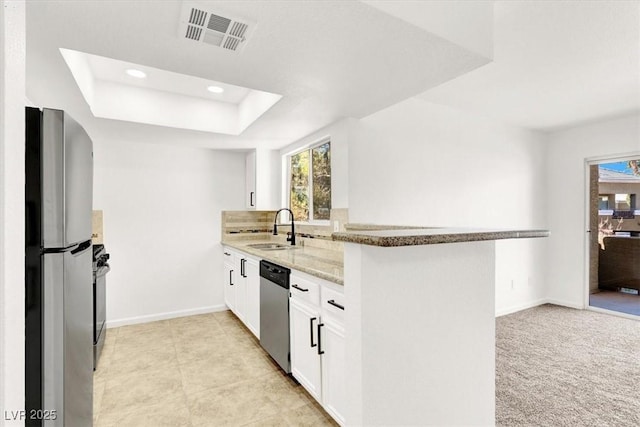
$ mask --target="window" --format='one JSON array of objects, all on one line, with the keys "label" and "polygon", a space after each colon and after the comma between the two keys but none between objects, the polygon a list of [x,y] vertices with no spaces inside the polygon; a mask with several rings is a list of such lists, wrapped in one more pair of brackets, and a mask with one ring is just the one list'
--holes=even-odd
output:
[{"label": "window", "polygon": [[628,194],[615,194],[615,210],[628,210],[632,209],[632,198],[635,199],[634,195]]},{"label": "window", "polygon": [[601,210],[608,210],[609,208],[609,199],[608,195],[599,195],[598,202],[598,209]]},{"label": "window", "polygon": [[289,193],[290,207],[296,221],[306,221],[329,220],[331,207],[331,157],[330,142],[326,141],[320,144],[290,156],[290,189]]}]

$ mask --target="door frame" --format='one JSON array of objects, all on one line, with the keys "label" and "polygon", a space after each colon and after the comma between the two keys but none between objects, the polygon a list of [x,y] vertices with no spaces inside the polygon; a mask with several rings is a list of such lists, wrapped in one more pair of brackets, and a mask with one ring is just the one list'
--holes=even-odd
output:
[{"label": "door frame", "polygon": [[634,159],[640,159],[640,151],[634,151],[632,152],[604,155],[585,158],[584,165],[584,213],[583,224],[586,237],[584,240],[584,261],[583,272],[584,276],[583,291],[583,302],[585,309],[611,314],[619,315],[621,317],[625,317],[637,319],[637,316],[635,316],[594,307],[589,306],[590,288],[590,266],[591,256],[590,245],[591,239],[589,231],[590,227],[590,166],[621,161],[626,161]]}]

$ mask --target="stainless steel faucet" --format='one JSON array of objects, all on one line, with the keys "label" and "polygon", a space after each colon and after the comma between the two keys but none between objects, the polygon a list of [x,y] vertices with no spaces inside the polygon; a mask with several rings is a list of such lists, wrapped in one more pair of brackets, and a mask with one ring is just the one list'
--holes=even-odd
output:
[{"label": "stainless steel faucet", "polygon": [[[287,241],[292,243],[291,244],[291,245],[295,245],[295,230],[294,217],[293,213],[290,209],[286,208],[282,208],[276,212],[274,220],[273,233],[273,235],[278,235],[277,228],[277,222],[278,216],[280,212],[285,210],[289,212],[291,216],[291,236],[287,237]],[[288,226],[288,224],[279,224],[282,226]]]}]

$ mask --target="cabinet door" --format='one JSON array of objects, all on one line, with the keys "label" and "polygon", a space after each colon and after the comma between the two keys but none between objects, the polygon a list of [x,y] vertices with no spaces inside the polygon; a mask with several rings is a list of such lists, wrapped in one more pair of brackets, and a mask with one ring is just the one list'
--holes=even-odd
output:
[{"label": "cabinet door", "polygon": [[259,339],[260,323],[260,289],[259,266],[258,261],[250,259],[246,259],[244,270],[246,276],[245,280],[246,288],[246,307],[245,324],[254,335]]},{"label": "cabinet door", "polygon": [[246,258],[238,257],[236,266],[238,273],[234,278],[238,277],[237,278],[235,284],[235,308],[234,312],[239,319],[246,323],[246,306],[247,302],[246,287],[245,266],[246,262]]},{"label": "cabinet door", "polygon": [[225,262],[224,265],[224,275],[223,279],[224,287],[224,295],[225,303],[229,309],[235,312],[235,281],[237,276],[239,275],[235,268],[233,264]]},{"label": "cabinet door", "polygon": [[256,151],[247,154],[245,159],[246,163],[246,182],[246,208],[252,209],[256,209]]},{"label": "cabinet door", "polygon": [[322,386],[323,406],[328,413],[342,425],[346,424],[344,419],[346,396],[346,384],[345,380],[346,370],[346,353],[344,329],[342,325],[325,317],[321,329],[321,349],[324,353],[322,355]]},{"label": "cabinet door", "polygon": [[318,339],[319,309],[315,309],[303,303],[298,302],[295,298],[290,298],[290,329],[291,351],[291,364],[292,374],[305,388],[315,399],[321,402],[321,394],[322,390],[321,379],[321,367],[320,356],[318,353]]}]

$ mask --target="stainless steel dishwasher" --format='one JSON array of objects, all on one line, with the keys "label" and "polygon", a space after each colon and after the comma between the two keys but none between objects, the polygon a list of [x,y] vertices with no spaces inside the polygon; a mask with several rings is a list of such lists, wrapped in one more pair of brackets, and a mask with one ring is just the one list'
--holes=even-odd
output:
[{"label": "stainless steel dishwasher", "polygon": [[290,373],[290,349],[289,326],[289,287],[290,269],[262,260],[260,264],[260,344],[280,366],[286,373]]}]

